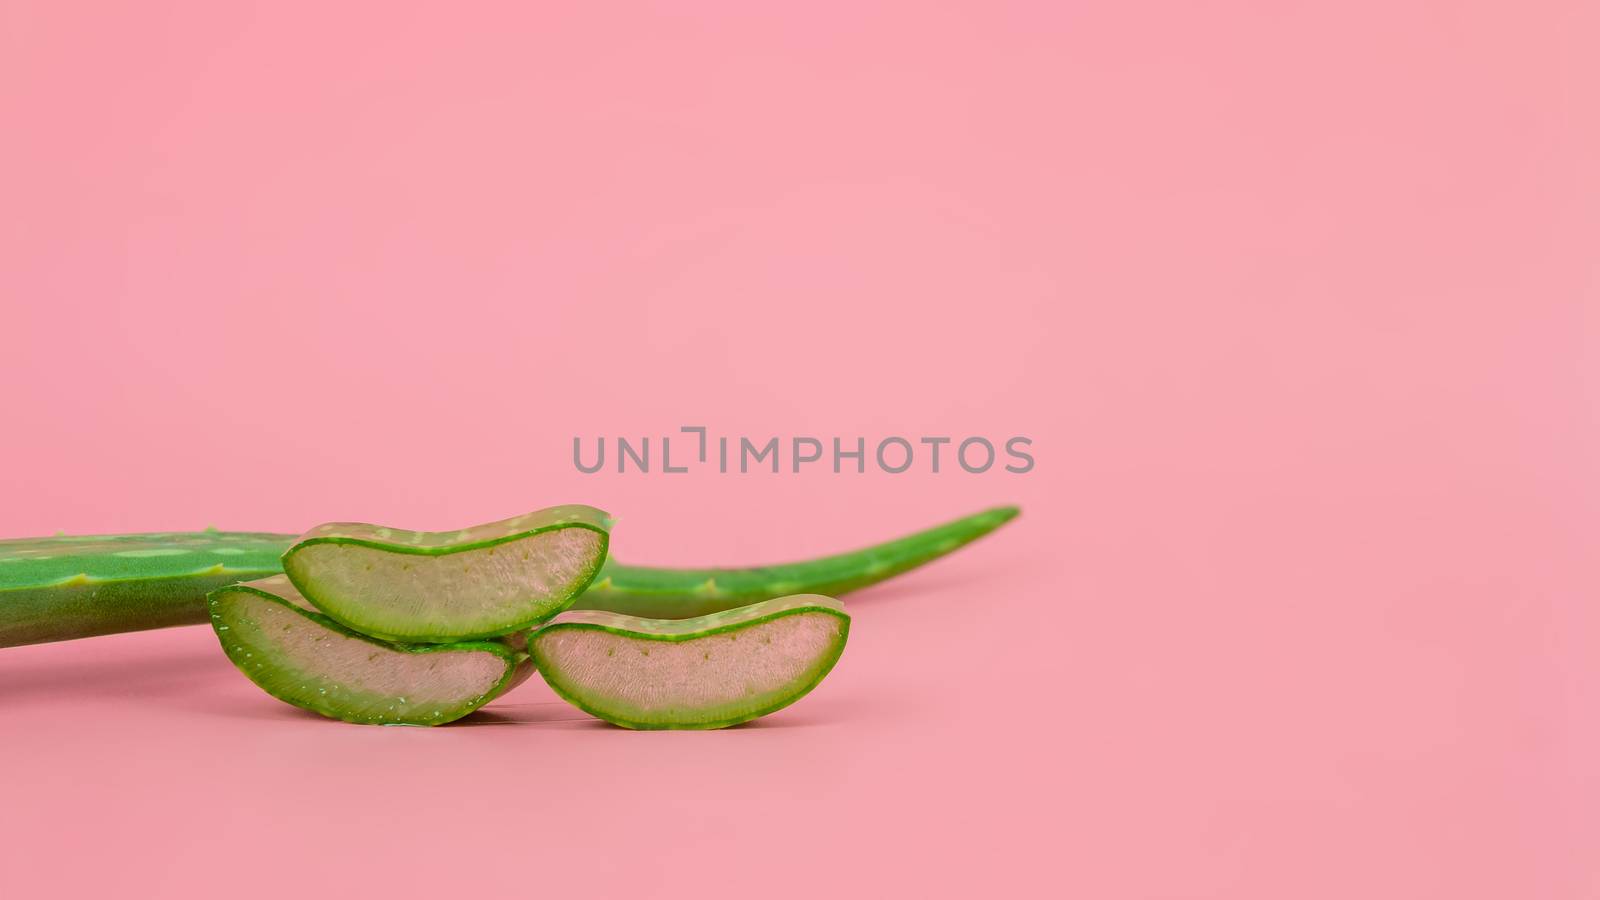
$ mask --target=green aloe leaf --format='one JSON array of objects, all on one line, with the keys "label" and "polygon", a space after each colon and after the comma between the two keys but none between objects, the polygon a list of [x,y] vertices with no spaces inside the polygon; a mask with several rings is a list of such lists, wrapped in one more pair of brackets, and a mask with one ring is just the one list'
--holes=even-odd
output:
[{"label": "green aloe leaf", "polygon": [[795,562],[753,567],[719,568],[661,568],[630,566],[608,558],[598,577],[572,606],[576,609],[596,609],[654,618],[687,618],[740,607],[760,601],[797,594],[817,594],[836,596],[869,587],[932,561],[986,535],[1015,518],[1021,510],[1014,506],[996,507],[905,536],[857,550]]},{"label": "green aloe leaf", "polygon": [[[0,647],[186,624],[207,622],[206,593],[217,587],[283,571],[278,556],[299,541],[294,534],[211,532],[15,539],[0,541]],[[863,549],[792,563],[754,567],[681,569],[628,566],[609,559],[572,606],[657,618],[688,618],[790,594],[811,593],[838,595],[864,588],[926,564],[996,530],[1019,514],[1016,506],[990,509]],[[390,530],[389,540],[415,533]]]},{"label": "green aloe leaf", "polygon": [[278,573],[287,535],[207,531],[103,536],[64,536],[0,541],[0,647],[63,640],[122,632],[207,622],[205,595],[217,587]]}]

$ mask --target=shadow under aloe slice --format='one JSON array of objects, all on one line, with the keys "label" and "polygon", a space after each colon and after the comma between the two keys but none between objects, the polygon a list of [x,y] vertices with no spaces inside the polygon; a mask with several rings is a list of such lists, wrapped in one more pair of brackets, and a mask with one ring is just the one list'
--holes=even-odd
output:
[{"label": "shadow under aloe slice", "polygon": [[438,725],[462,718],[521,681],[529,672],[522,655],[497,640],[414,646],[396,645],[357,634],[315,610],[282,575],[214,590],[208,597],[212,625],[229,659],[258,686],[281,701],[337,719],[360,724]]},{"label": "shadow under aloe slice", "polygon": [[633,729],[716,729],[748,721],[781,709],[804,696],[826,676],[842,654],[848,635],[850,619],[839,600],[818,595],[801,595],[780,598],[695,618],[670,620],[642,618],[595,610],[575,610],[562,613],[529,636],[528,650],[538,670],[556,693],[585,711],[614,724]]},{"label": "shadow under aloe slice", "polygon": [[605,561],[610,517],[594,507],[571,505],[553,507],[509,519],[452,532],[417,532],[357,523],[329,523],[308,531],[283,554],[283,569],[303,596],[326,615],[366,635],[401,642],[447,642],[499,636],[526,629],[566,608],[587,587]]}]

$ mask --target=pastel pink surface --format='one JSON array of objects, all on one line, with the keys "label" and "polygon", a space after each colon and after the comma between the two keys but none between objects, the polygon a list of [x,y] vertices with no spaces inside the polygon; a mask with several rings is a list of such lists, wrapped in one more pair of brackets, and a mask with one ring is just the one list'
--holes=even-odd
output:
[{"label": "pastel pink surface", "polygon": [[[8,3],[0,6],[0,377],[0,536],[221,527],[294,531],[328,518],[447,528],[560,502],[589,502],[617,513],[616,555],[638,564],[757,563],[850,548],[1000,502],[1023,505],[1021,520],[943,563],[848,600],[856,620],[841,666],[812,696],[757,725],[713,734],[631,734],[593,723],[534,682],[460,726],[428,731],[341,726],[276,704],[231,669],[204,628],[0,651],[0,892],[246,897],[455,890],[592,891],[608,896],[1591,897],[1600,892],[1596,513],[1600,513],[1600,308],[1593,251],[1600,228],[1600,97],[1593,3],[975,4],[966,7],[671,4],[585,10],[180,4]],[[1030,474],[579,475],[570,462],[572,436],[661,435],[697,423],[726,435],[1030,435],[1039,466]]]}]

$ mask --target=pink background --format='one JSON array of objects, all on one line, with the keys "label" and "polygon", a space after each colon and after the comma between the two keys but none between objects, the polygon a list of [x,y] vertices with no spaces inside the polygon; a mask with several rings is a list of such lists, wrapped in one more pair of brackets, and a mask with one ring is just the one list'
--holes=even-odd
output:
[{"label": "pink background", "polygon": [[[486,5],[86,4],[0,0],[0,384],[0,536],[217,527],[296,531],[327,518],[447,528],[559,502],[593,502],[617,513],[616,555],[640,563],[757,563],[849,548],[1000,502],[1022,503],[1023,519],[952,559],[850,600],[857,622],[844,661],[814,695],[757,725],[715,734],[632,734],[589,721],[534,682],[461,726],[435,730],[358,728],[303,715],[258,693],[197,628],[0,651],[0,888],[164,896],[313,896],[332,889],[584,891],[610,896],[1589,897],[1600,895],[1600,606],[1600,291],[1600,74],[1595,3],[765,5]],[[691,423],[725,434],[1032,436],[1032,474],[578,475],[570,461],[572,436],[662,434]]]}]

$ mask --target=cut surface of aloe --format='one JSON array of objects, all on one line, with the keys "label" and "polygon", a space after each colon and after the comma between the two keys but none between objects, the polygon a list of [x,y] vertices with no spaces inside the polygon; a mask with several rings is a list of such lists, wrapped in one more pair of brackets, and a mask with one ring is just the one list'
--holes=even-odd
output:
[{"label": "cut surface of aloe", "polygon": [[527,672],[518,672],[521,655],[497,640],[411,646],[386,643],[352,632],[316,610],[297,592],[286,577],[280,576],[219,588],[207,597],[212,625],[229,659],[258,686],[281,701],[355,724],[441,725],[467,715],[514,685]]},{"label": "cut surface of aloe", "polygon": [[808,693],[834,667],[846,644],[850,619],[839,600],[818,595],[797,595],[690,619],[648,619],[595,610],[573,610],[560,614],[529,637],[529,651],[538,670],[556,693],[585,711],[614,724],[633,729],[715,729],[748,721],[781,709]]},{"label": "cut surface of aloe", "polygon": [[330,523],[313,528],[283,554],[283,569],[300,593],[323,613],[364,634],[392,641],[441,643],[504,635],[530,627],[569,606],[600,570],[607,551],[609,516],[594,507],[571,505],[554,507],[501,521],[450,532],[418,532],[357,523]]}]

